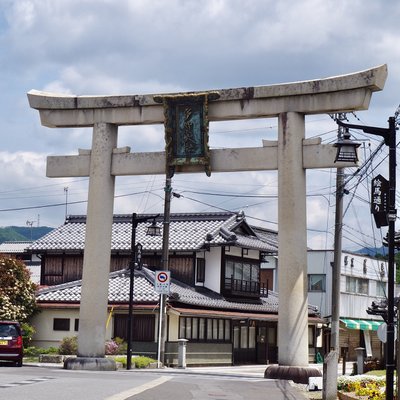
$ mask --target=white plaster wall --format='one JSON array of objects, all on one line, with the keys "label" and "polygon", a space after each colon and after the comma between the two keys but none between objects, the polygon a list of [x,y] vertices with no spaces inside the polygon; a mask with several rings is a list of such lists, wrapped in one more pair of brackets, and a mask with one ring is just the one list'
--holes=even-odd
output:
[{"label": "white plaster wall", "polygon": [[216,292],[220,293],[221,267],[221,247],[212,247],[209,252],[205,253],[206,262],[205,273],[205,279],[204,286]]},{"label": "white plaster wall", "polygon": [[241,257],[242,251],[241,253],[241,248],[230,246],[225,248],[225,254],[228,255],[234,256]]},{"label": "white plaster wall", "polygon": [[27,267],[30,273],[30,278],[32,282],[36,284],[40,284],[41,269],[41,265],[28,265]]},{"label": "white plaster wall", "polygon": [[[227,256],[231,256],[242,257],[242,248],[230,246],[228,251],[228,248],[226,248],[225,253]],[[260,256],[259,251],[260,250],[247,249],[247,254],[244,254],[243,257],[247,258],[256,259],[258,260]]]},{"label": "white plaster wall", "polygon": [[[36,331],[36,332],[33,336],[33,345],[46,348],[51,346],[58,347],[64,337],[71,337],[77,335],[77,331],[74,331],[75,319],[79,318],[79,309],[67,310],[52,310],[43,310],[32,319],[32,324]],[[53,331],[53,318],[70,318],[70,331]]]},{"label": "white plaster wall", "polygon": [[256,250],[248,249],[248,254],[243,256],[246,258],[250,258],[254,259],[259,260],[260,256],[260,254],[259,250]]},{"label": "white plaster wall", "polygon": [[179,337],[179,315],[173,314],[169,314],[169,341],[177,341]]},{"label": "white plaster wall", "polygon": [[[33,337],[32,345],[47,348],[53,346],[58,347],[64,337],[70,337],[75,336],[79,333],[74,330],[75,323],[75,319],[79,319],[79,309],[42,309],[42,311],[34,317],[31,322],[36,331]],[[70,318],[70,331],[53,331],[53,318]],[[106,340],[111,339],[113,320],[111,319],[106,331]]]}]

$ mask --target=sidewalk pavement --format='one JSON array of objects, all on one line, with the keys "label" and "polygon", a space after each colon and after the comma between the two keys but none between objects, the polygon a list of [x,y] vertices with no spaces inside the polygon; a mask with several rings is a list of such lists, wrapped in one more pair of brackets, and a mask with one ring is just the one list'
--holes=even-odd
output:
[{"label": "sidewalk pavement", "polygon": [[[140,371],[165,373],[166,372],[172,373],[193,374],[216,375],[257,378],[264,378],[264,373],[267,365],[257,364],[259,365],[222,366],[218,366],[212,367],[208,366],[202,367],[196,367],[176,368],[168,367],[157,369],[158,368],[144,369],[137,369],[133,368],[129,371]],[[48,368],[63,368],[63,364],[51,363],[24,363],[24,365]],[[346,375],[351,375],[353,368],[353,362],[346,362]],[[323,363],[319,364],[311,364],[308,366],[319,368],[322,374],[323,368]],[[343,365],[338,363],[338,376],[342,375],[343,369]],[[119,370],[124,371],[121,367]]]},{"label": "sidewalk pavement", "polygon": [[[154,369],[153,372],[160,371],[167,371],[177,373],[206,374],[204,375],[222,375],[244,377],[260,378],[264,378],[264,373],[267,365],[242,365],[240,366],[228,366],[220,367],[222,366],[212,367],[209,366],[201,367],[171,368]],[[351,375],[353,368],[353,362],[346,362],[346,375]],[[308,366],[313,367],[319,368],[322,374],[323,370],[323,363],[319,364],[311,364]],[[342,375],[343,369],[343,365],[339,363],[338,368],[338,376]]]}]

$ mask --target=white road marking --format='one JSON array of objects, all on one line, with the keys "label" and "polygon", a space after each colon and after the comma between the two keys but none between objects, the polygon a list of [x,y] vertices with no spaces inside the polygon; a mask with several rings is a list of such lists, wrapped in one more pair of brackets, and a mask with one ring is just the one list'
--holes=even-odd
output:
[{"label": "white road marking", "polygon": [[166,382],[173,378],[171,377],[161,377],[157,379],[144,384],[138,387],[133,388],[114,395],[106,398],[105,400],[124,400],[130,397],[143,392],[149,389],[153,388]]},{"label": "white road marking", "polygon": [[33,384],[43,382],[49,380],[54,379],[56,378],[48,377],[43,377],[39,378],[34,378],[17,382],[0,384],[0,389],[4,388],[15,387],[20,386]]}]

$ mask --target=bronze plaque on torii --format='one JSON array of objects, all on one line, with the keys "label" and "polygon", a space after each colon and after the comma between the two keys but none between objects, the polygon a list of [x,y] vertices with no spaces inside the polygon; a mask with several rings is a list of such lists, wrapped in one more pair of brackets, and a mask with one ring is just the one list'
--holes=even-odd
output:
[{"label": "bronze plaque on torii", "polygon": [[172,177],[175,172],[196,172],[203,168],[208,177],[211,175],[208,127],[208,104],[209,100],[216,100],[219,96],[218,92],[209,92],[205,93],[198,93],[179,95],[154,96],[156,102],[163,103],[164,109],[165,143],[166,141],[166,172],[168,176]]}]

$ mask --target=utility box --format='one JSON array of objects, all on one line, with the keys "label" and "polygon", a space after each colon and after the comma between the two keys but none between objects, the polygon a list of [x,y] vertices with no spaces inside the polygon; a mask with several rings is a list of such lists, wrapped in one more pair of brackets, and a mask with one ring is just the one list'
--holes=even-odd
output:
[{"label": "utility box", "polygon": [[355,348],[355,349],[357,356],[357,374],[363,374],[364,372],[364,368],[365,352],[365,348],[359,347]]},{"label": "utility box", "polygon": [[186,368],[186,345],[188,341],[187,339],[178,339],[178,368]]}]

